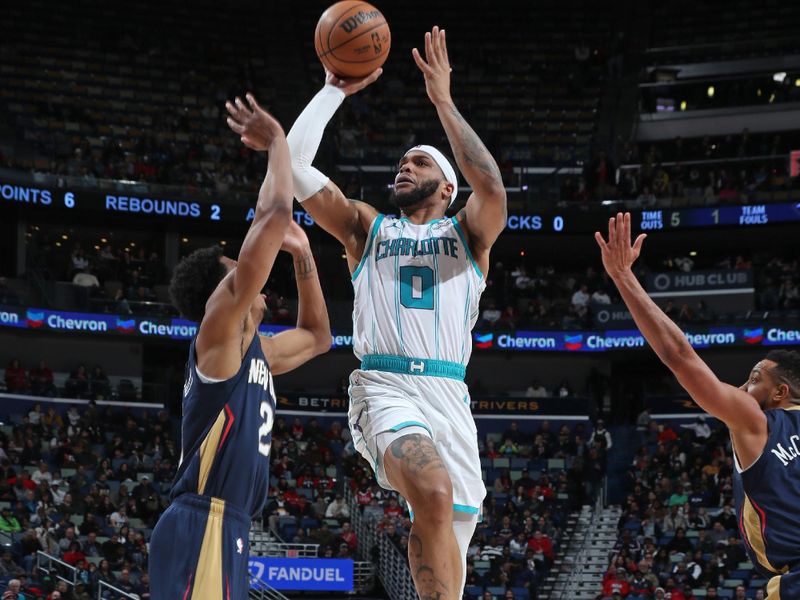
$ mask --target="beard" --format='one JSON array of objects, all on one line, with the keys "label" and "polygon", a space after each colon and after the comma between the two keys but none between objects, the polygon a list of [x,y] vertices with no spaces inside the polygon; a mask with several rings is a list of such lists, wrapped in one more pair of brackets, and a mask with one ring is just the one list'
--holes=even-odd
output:
[{"label": "beard", "polygon": [[390,194],[389,202],[393,205],[402,210],[419,203],[435,193],[441,182],[442,181],[429,180],[418,184],[415,188],[407,192],[398,192],[393,188]]}]

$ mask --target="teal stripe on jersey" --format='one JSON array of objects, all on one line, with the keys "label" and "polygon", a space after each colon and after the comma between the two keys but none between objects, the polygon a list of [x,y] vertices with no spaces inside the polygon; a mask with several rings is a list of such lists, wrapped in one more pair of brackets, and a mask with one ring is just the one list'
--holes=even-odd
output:
[{"label": "teal stripe on jersey", "polygon": [[471,280],[467,277],[467,291],[465,299],[464,314],[464,335],[462,336],[461,357],[461,363],[465,363],[466,345],[466,340],[469,339],[471,344],[471,332],[469,328],[469,308],[471,293]]},{"label": "teal stripe on jersey", "polygon": [[405,421],[394,426],[390,428],[390,431],[396,432],[405,428],[415,426],[420,427],[426,430],[431,436],[433,435],[429,427],[425,424],[421,422],[417,421]]},{"label": "teal stripe on jersey", "polygon": [[371,252],[373,242],[384,218],[384,214],[379,214],[375,219],[371,228],[368,240],[361,259],[351,278],[352,281],[355,281],[362,269]]},{"label": "teal stripe on jersey", "polygon": [[439,351],[439,335],[440,331],[439,324],[440,304],[439,297],[439,267],[438,254],[434,254],[433,258],[434,272],[434,306],[435,322],[434,326],[435,330],[435,356],[438,360],[440,356]]},{"label": "teal stripe on jersey", "polygon": [[463,231],[455,215],[451,219],[454,225],[454,227],[460,238],[464,247],[466,256],[468,257],[474,268],[476,273],[479,277],[479,278],[483,278],[484,276],[473,257],[465,236]]},{"label": "teal stripe on jersey", "polygon": [[[396,311],[397,327],[399,338],[400,351],[404,352],[404,347],[400,307],[401,303],[401,291],[399,263],[400,257],[400,251],[395,256],[395,307]],[[400,237],[402,237],[405,226],[402,222],[400,230]]]}]

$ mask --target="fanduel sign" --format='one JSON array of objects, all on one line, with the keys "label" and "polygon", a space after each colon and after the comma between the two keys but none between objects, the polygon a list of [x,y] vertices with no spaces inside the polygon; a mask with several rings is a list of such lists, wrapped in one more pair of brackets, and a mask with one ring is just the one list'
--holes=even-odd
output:
[{"label": "fanduel sign", "polygon": [[703,295],[696,292],[713,293],[754,293],[753,272],[749,269],[737,269],[733,270],[721,270],[682,272],[672,272],[649,274],[646,280],[648,293],[654,297],[675,297],[691,295]]},{"label": "fanduel sign", "polygon": [[345,559],[316,559],[294,558],[259,557],[251,556],[249,560],[250,582],[252,589],[262,589],[264,583],[278,590],[313,591],[339,591],[348,592],[353,590],[353,561]]}]

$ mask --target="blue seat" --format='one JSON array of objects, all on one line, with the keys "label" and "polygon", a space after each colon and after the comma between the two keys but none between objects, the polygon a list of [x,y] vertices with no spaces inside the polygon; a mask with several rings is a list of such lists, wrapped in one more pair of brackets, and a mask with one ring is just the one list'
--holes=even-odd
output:
[{"label": "blue seat", "polygon": [[530,594],[528,589],[524,587],[513,587],[512,590],[515,600],[530,600]]},{"label": "blue seat", "polygon": [[311,528],[315,528],[320,526],[319,522],[317,519],[309,517],[302,517],[300,524],[301,528],[307,529]]},{"label": "blue seat", "polygon": [[483,587],[479,586],[465,586],[465,592],[467,596],[468,596],[470,600],[479,600],[483,593]]}]

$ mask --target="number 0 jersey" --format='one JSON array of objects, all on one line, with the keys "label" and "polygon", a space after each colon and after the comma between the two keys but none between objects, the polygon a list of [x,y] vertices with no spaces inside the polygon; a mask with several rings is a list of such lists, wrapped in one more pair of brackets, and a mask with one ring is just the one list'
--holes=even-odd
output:
[{"label": "number 0 jersey", "polygon": [[471,355],[471,330],[477,320],[479,299],[485,287],[485,281],[468,248],[464,234],[455,217],[440,219],[417,225],[406,219],[378,215],[372,225],[363,256],[352,277],[355,295],[354,304],[354,352],[360,358],[369,355],[388,355],[441,360],[466,365]]},{"label": "number 0 jersey", "polygon": [[238,372],[229,379],[210,382],[198,374],[195,350],[196,339],[191,342],[184,390],[182,428],[182,458],[170,496],[173,500],[186,492],[221,499],[253,517],[261,513],[268,494],[271,433],[275,410],[275,400],[273,380],[257,333],[251,341]]}]

